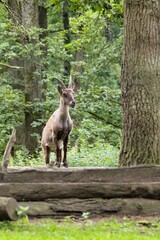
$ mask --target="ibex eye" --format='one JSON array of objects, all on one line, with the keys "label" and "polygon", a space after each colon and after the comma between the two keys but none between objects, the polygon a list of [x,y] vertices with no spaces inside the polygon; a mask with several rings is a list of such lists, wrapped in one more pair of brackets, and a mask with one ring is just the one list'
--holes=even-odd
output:
[{"label": "ibex eye", "polygon": [[62,94],[64,95],[62,96],[67,97],[67,94],[65,93]]}]

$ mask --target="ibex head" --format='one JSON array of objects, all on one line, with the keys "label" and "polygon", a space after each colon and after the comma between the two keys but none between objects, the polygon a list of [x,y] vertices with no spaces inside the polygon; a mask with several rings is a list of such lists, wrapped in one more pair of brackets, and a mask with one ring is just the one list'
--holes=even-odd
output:
[{"label": "ibex head", "polygon": [[61,98],[61,100],[65,106],[68,106],[74,108],[75,106],[74,92],[74,88],[71,81],[71,77],[68,85],[68,87],[66,87],[64,83],[60,80],[58,80],[59,84],[58,86],[58,90],[60,94]]}]

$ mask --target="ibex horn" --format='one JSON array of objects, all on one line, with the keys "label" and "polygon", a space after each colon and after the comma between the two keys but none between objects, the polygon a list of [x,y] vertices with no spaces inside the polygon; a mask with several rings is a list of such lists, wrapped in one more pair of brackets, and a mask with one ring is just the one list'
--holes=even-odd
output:
[{"label": "ibex horn", "polygon": [[65,84],[59,79],[54,77],[61,85],[63,88],[66,88]]},{"label": "ibex horn", "polygon": [[69,85],[68,83],[68,88],[72,88],[72,76],[70,74]]}]

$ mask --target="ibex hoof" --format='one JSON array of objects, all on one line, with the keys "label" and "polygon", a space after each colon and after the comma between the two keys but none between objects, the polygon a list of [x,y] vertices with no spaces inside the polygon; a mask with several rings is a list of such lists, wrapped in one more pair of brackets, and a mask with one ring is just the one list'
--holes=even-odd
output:
[{"label": "ibex hoof", "polygon": [[50,167],[53,167],[54,165],[53,161],[52,163],[51,161],[49,164]]},{"label": "ibex hoof", "polygon": [[49,162],[48,164],[47,162],[46,167],[49,168],[50,166]]},{"label": "ibex hoof", "polygon": [[59,162],[55,162],[55,164],[54,165],[59,168],[60,168],[60,163]]},{"label": "ibex hoof", "polygon": [[65,162],[63,164],[64,167],[68,168],[68,164],[69,163]]}]

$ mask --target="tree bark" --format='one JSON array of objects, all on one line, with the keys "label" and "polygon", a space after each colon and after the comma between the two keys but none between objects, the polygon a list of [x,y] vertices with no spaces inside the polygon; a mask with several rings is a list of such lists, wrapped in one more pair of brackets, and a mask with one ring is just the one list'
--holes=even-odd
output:
[{"label": "tree bark", "polygon": [[122,145],[119,162],[120,166],[128,166],[142,164],[160,164],[160,103],[159,99],[160,93],[160,83],[159,79],[160,71],[160,46],[159,48],[160,40],[160,14],[159,16],[160,8],[159,1],[146,0],[125,0],[125,4],[124,45],[124,55],[122,63],[121,83],[122,91],[123,124],[122,139]]},{"label": "tree bark", "polygon": [[3,220],[17,220],[18,218],[18,214],[17,216],[16,211],[18,206],[17,201],[13,198],[0,197],[0,218],[1,222]]}]

